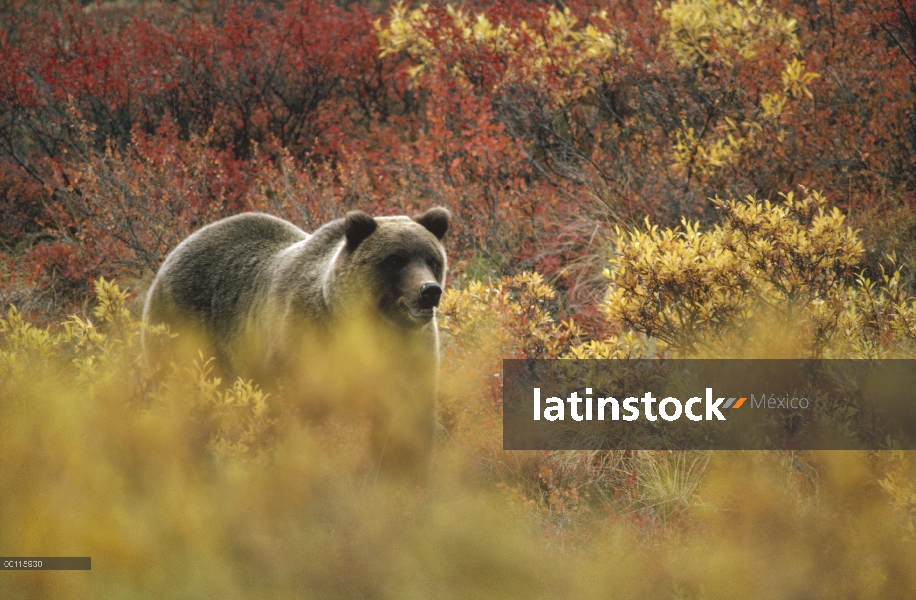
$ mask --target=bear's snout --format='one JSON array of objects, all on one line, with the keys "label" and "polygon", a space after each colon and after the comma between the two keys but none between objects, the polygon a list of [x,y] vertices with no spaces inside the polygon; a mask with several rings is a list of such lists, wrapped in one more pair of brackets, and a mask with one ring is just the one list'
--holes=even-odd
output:
[{"label": "bear's snout", "polygon": [[420,309],[430,309],[438,306],[442,293],[442,288],[437,282],[427,282],[420,286],[419,293],[419,300],[418,304]]}]

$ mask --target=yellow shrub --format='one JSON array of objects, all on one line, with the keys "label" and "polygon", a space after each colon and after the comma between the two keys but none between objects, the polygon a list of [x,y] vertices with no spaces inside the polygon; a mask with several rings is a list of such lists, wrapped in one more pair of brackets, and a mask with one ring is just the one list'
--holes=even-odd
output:
[{"label": "yellow shrub", "polygon": [[[815,191],[798,198],[789,192],[780,205],[748,197],[744,202],[712,200],[724,216],[722,224],[705,230],[685,220],[679,228],[661,230],[647,222],[646,228],[618,232],[615,257],[605,273],[611,284],[603,307],[610,321],[666,343],[673,353],[681,355],[728,356],[778,355],[782,357],[840,357],[907,356],[913,349],[914,302],[902,291],[899,272],[884,277],[880,286],[858,273],[864,256],[861,242],[838,209],[828,207],[825,198]],[[749,349],[752,344],[765,344],[756,350]],[[777,337],[767,345],[765,337]]]},{"label": "yellow shrub", "polygon": [[[629,598],[729,597],[906,598],[916,591],[916,558],[906,526],[913,520],[913,460],[904,452],[881,459],[861,453],[820,453],[808,459],[818,471],[808,486],[788,483],[783,458],[775,453],[646,454],[590,452],[523,453],[501,451],[498,429],[485,430],[489,455],[456,437],[440,445],[432,483],[422,491],[368,481],[337,456],[353,444],[349,434],[332,444],[323,427],[288,426],[287,435],[277,438],[269,398],[245,381],[226,386],[209,375],[207,361],[185,366],[152,391],[138,356],[139,323],[127,312],[126,291],[100,280],[92,320],[74,317],[60,330],[33,327],[14,310],[0,321],[0,507],[0,546],[13,553],[93,556],[93,573],[5,572],[0,585],[1,597],[197,597],[258,598],[315,597],[606,598],[609,590]],[[611,357],[649,354],[653,340],[633,332],[612,340],[584,342],[573,324],[555,321],[548,312],[555,293],[538,275],[529,274],[446,293],[443,310],[446,385],[465,378],[479,385],[475,365],[507,355],[547,357],[583,353]],[[899,277],[890,275],[874,285],[862,280],[849,292],[804,272],[795,288],[800,297],[823,289],[843,300],[852,332],[913,332],[913,305],[899,289]],[[748,268],[750,287],[778,297],[763,265]],[[194,445],[197,424],[220,462],[202,461]],[[489,470],[485,478],[455,467],[451,453]],[[452,406],[481,403],[481,394],[449,397]],[[809,237],[820,214],[807,221],[791,210]]]},{"label": "yellow shrub", "polygon": [[462,290],[448,290],[443,297],[439,313],[439,325],[449,338],[459,338],[461,349],[480,355],[502,358],[558,358],[580,337],[582,331],[571,321],[555,321],[547,310],[547,305],[556,298],[556,291],[537,273],[523,273],[494,283],[472,281]]},{"label": "yellow shrub", "polygon": [[773,41],[784,44],[796,52],[799,48],[799,41],[796,34],[797,22],[764,5],[763,1],[739,0],[735,2],[728,0],[677,0],[661,11],[663,19],[669,23],[664,39],[664,43],[682,66],[697,67],[712,60],[730,64],[732,52],[746,61],[755,58],[758,46],[764,41]]},{"label": "yellow shrub", "polygon": [[[516,25],[491,22],[484,13],[470,14],[455,6],[447,4],[444,15],[430,11],[427,5],[409,10],[399,1],[391,10],[388,24],[383,28],[379,20],[375,23],[381,56],[405,51],[417,63],[407,71],[414,77],[438,64],[454,50],[483,50],[506,58],[509,65],[500,85],[511,84],[518,81],[533,82],[543,78],[545,70],[556,69],[565,75],[581,78],[589,61],[599,61],[628,54],[629,50],[624,46],[622,33],[610,26],[607,11],[600,11],[591,15],[592,22],[583,27],[567,7],[561,11],[551,6],[544,11],[542,21],[530,25],[523,21]],[[587,85],[576,89],[554,90],[558,100],[585,94],[590,90]],[[448,68],[459,77],[466,77],[459,65],[449,63]],[[433,28],[440,35],[434,42],[428,35]]]},{"label": "yellow shrub", "polygon": [[[764,90],[757,105],[742,118],[711,119],[700,132],[685,124],[676,132],[671,162],[676,168],[711,175],[725,166],[737,166],[745,149],[757,147],[757,137],[767,123],[776,126],[778,139],[782,141],[784,134],[779,128],[779,119],[784,112],[804,98],[814,99],[809,84],[821,75],[805,71],[805,62],[798,57],[801,47],[796,31],[796,21],[767,6],[760,0],[676,0],[666,8],[658,7],[668,26],[661,43],[680,66],[694,70],[699,78],[719,82],[721,77],[720,67],[733,68],[736,61],[753,61],[765,46],[773,47],[785,57],[781,89]],[[742,94],[746,91],[735,86],[728,94]]]}]

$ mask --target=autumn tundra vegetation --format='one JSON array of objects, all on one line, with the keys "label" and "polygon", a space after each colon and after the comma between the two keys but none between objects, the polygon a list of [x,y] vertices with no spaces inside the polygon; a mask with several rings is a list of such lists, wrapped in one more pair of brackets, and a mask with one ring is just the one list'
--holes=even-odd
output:
[{"label": "autumn tundra vegetation", "polygon": [[[916,6],[909,0],[605,0],[404,3],[322,1],[90,3],[0,1],[0,538],[3,556],[92,556],[92,572],[3,572],[3,598],[67,597],[388,598],[904,598],[916,596],[916,460],[893,444],[869,452],[503,451],[501,429],[502,358],[916,358]],[[277,406],[278,396],[245,379],[223,380],[204,355],[153,377],[141,354],[141,336],[171,335],[141,322],[142,299],[167,254],[192,231],[246,210],[270,213],[310,231],[355,209],[378,215],[416,214],[432,205],[450,209],[448,282],[438,310],[441,353],[436,448],[427,485],[406,485],[379,477],[365,453],[366,418],[303,421]]]}]

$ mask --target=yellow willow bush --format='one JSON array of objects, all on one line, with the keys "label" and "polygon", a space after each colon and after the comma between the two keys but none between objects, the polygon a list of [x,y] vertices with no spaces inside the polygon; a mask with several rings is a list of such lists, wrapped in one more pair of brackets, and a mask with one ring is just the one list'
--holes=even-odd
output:
[{"label": "yellow willow bush", "polygon": [[[3,572],[0,598],[46,597],[406,598],[672,598],[904,598],[916,595],[916,552],[912,530],[915,464],[909,453],[812,452],[804,459],[809,471],[786,467],[798,459],[782,453],[645,454],[504,452],[499,447],[498,414],[488,393],[502,355],[548,357],[602,352],[608,356],[651,354],[652,339],[639,332],[604,341],[583,341],[576,325],[549,316],[554,291],[536,274],[470,284],[443,297],[443,423],[449,410],[486,411],[487,418],[459,415],[438,446],[431,484],[423,491],[369,479],[354,453],[356,429],[333,423],[305,426],[271,410],[271,398],[245,382],[215,382],[205,360],[182,366],[153,386],[137,348],[141,326],[131,314],[128,294],[113,283],[99,280],[93,313],[52,328],[36,328],[12,309],[0,323],[0,546],[6,554],[92,556],[91,572]],[[867,294],[875,304],[850,332],[871,331],[884,349],[886,332],[913,325],[893,295],[894,276],[868,289],[863,280],[842,296],[864,316]],[[798,298],[842,286],[799,274]],[[822,212],[812,208],[802,238],[810,234]]]},{"label": "yellow willow bush", "polygon": [[439,312],[439,325],[442,331],[442,347],[443,363],[440,400],[440,421],[450,440],[457,440],[461,446],[474,448],[473,455],[482,458],[478,465],[492,477],[515,484],[517,479],[524,481],[538,470],[538,465],[529,460],[514,461],[519,455],[507,456],[501,450],[501,417],[502,359],[507,358],[550,358],[558,356],[571,344],[577,343],[580,332],[574,324],[568,321],[556,322],[549,313],[548,306],[556,297],[556,292],[536,273],[525,273],[497,281],[470,281],[460,289],[448,289],[443,296]]},{"label": "yellow willow bush", "polygon": [[556,298],[556,291],[545,282],[542,276],[536,273],[524,273],[517,276],[505,278],[498,282],[470,281],[463,289],[446,291],[440,306],[440,327],[448,336],[461,338],[460,350],[499,358],[553,358],[561,355],[582,336],[579,328],[571,321],[556,322],[547,311],[548,304]]},{"label": "yellow willow bush", "polygon": [[[488,418],[470,419],[465,426],[474,432],[486,431],[491,444],[480,444],[478,452],[492,476],[520,492],[548,513],[552,522],[588,507],[587,497],[601,504],[610,493],[623,491],[633,506],[649,506],[651,514],[664,521],[692,498],[702,472],[693,459],[670,459],[661,454],[635,459],[620,453],[549,453],[513,462],[493,443],[493,433],[498,434],[500,358],[637,358],[658,356],[724,358],[911,358],[916,355],[916,301],[904,292],[900,272],[880,273],[877,283],[861,273],[864,255],[862,244],[841,213],[816,191],[798,197],[788,193],[781,202],[712,200],[724,216],[722,224],[706,230],[685,221],[680,228],[662,230],[647,223],[646,229],[619,230],[614,259],[605,273],[610,283],[604,309],[610,322],[624,330],[607,340],[584,340],[573,322],[553,320],[546,308],[556,293],[533,273],[489,283],[473,282],[461,290],[448,292],[443,301],[443,328],[452,336],[446,340],[447,357],[465,351],[464,369],[472,355],[482,367],[472,376],[461,369],[461,381],[484,385],[471,396],[490,396]],[[891,475],[880,480],[905,514],[912,515],[911,496],[916,490],[906,477]],[[635,474],[634,486],[627,490],[626,479]],[[449,413],[449,424],[458,418]]]},{"label": "yellow willow bush", "polygon": [[534,514],[553,536],[564,542],[585,535],[585,520],[593,505],[600,506],[614,495],[613,485],[622,481],[627,459],[622,453],[592,452],[506,452],[502,450],[501,412],[502,360],[506,358],[555,358],[576,351],[580,346],[610,348],[610,343],[582,342],[582,332],[572,321],[553,319],[548,310],[557,293],[536,273],[524,273],[496,281],[471,281],[461,288],[447,290],[442,299],[439,316],[443,337],[443,362],[440,404],[440,421],[453,447],[461,448],[474,467]]},{"label": "yellow willow bush", "polygon": [[660,8],[662,17],[669,25],[663,41],[682,66],[697,67],[712,60],[730,63],[735,56],[748,60],[755,58],[762,39],[773,39],[797,52],[801,47],[796,33],[797,25],[795,21],[766,6],[761,1],[739,0],[735,2],[724,0],[677,0],[664,9]]},{"label": "yellow willow bush", "polygon": [[[0,375],[7,377],[21,376],[31,369],[47,367],[64,356],[69,359],[72,377],[77,381],[91,386],[98,383],[98,378],[107,374],[112,370],[104,368],[123,359],[126,354],[138,354],[140,328],[132,319],[126,306],[127,294],[114,283],[103,278],[95,282],[96,296],[96,306],[93,311],[93,318],[111,333],[105,333],[93,324],[91,319],[85,319],[75,316],[64,322],[61,331],[52,332],[50,328],[38,327],[26,321],[15,307],[10,308],[5,318],[0,317],[0,331],[5,343],[0,352]],[[155,333],[163,333],[159,328]]]},{"label": "yellow willow bush", "polygon": [[696,70],[698,86],[715,85],[723,78],[723,73],[734,69],[737,61],[754,61],[764,46],[772,46],[784,59],[781,89],[763,90],[753,110],[737,121],[726,116],[718,124],[709,119],[701,132],[683,122],[682,128],[676,132],[671,164],[677,168],[709,175],[724,167],[737,165],[745,148],[756,146],[754,140],[768,123],[777,127],[777,139],[781,142],[786,134],[779,128],[779,120],[783,112],[794,109],[803,98],[814,99],[809,84],[821,75],[806,71],[804,61],[800,60],[801,46],[797,33],[798,23],[760,1],[740,0],[734,2],[723,0],[678,0],[663,9],[658,4],[657,9],[668,26],[661,43],[679,66]]},{"label": "yellow willow bush", "polygon": [[862,273],[863,245],[837,208],[829,208],[824,197],[815,191],[798,198],[789,192],[781,203],[762,202],[750,197],[743,201],[712,200],[723,215],[723,223],[706,230],[686,221],[678,228],[661,230],[647,222],[646,228],[619,232],[613,264],[605,273],[611,283],[604,306],[609,321],[663,342],[675,356],[842,358],[914,357],[916,302],[903,291],[899,272],[880,274],[877,282]]},{"label": "yellow willow bush", "polygon": [[[777,524],[782,532],[800,526],[775,515],[781,502],[791,515],[815,514],[821,509],[814,500],[838,483],[824,480],[850,469],[857,475],[838,477],[841,486],[863,489],[877,482],[884,493],[871,497],[883,505],[869,519],[885,510],[892,514],[890,529],[900,535],[913,530],[916,490],[912,457],[906,453],[754,453],[750,466],[736,453],[715,453],[713,473],[706,473],[710,453],[642,452],[628,455],[624,452],[502,452],[498,446],[498,411],[489,412],[490,420],[466,418],[465,428],[484,433],[490,444],[476,443],[472,436],[456,434],[449,439],[461,448],[474,448],[472,455],[494,480],[526,509],[534,512],[555,544],[581,544],[591,540],[608,518],[636,524],[640,530],[664,534],[700,521],[724,507],[716,497],[721,478],[731,478],[718,469],[749,469],[758,475],[740,476],[726,485],[745,485],[766,500],[761,504],[749,503],[756,516]],[[445,345],[453,350],[468,341],[470,354],[484,361],[482,353],[490,352],[490,364],[475,375],[463,369],[468,363],[446,361],[444,378],[492,382],[500,354],[526,356],[526,343],[538,346],[535,357],[636,358],[656,355],[656,341],[632,330],[604,341],[591,340],[574,346],[544,344],[543,340],[576,327],[568,322],[556,323],[545,309],[554,293],[538,276],[528,274],[491,283],[477,282],[460,291],[450,291],[443,301],[446,329],[452,333]],[[880,323],[872,318],[882,311],[867,308],[861,293],[878,305],[902,307],[898,273],[878,287],[860,278],[858,287],[846,290],[846,299],[857,308],[839,305],[841,310],[854,310],[882,334],[864,327],[843,334],[868,336],[854,341],[862,348],[902,322],[885,314]],[[788,309],[788,297],[810,299],[829,291],[844,290],[835,277],[823,279],[823,273],[805,271],[785,280],[804,282],[784,287],[788,293],[770,299]],[[823,203],[812,197],[795,207],[799,212],[807,205],[807,221],[813,221]],[[819,544],[816,533],[803,527],[792,532],[806,530],[802,557]],[[825,255],[830,247],[833,253],[848,244],[858,247],[853,239],[836,244],[819,246]],[[717,556],[724,557],[733,541],[715,542]],[[833,211],[833,233],[849,234]],[[827,269],[825,256],[809,255],[810,263]],[[526,330],[518,315],[533,315],[531,331]],[[507,294],[506,289],[516,289],[520,282],[526,283],[521,294]],[[464,411],[469,412],[477,405],[463,398]],[[873,582],[880,570],[862,576]],[[693,277],[692,285],[702,288],[703,280]],[[484,389],[478,389],[473,398],[484,396]],[[729,346],[719,345],[718,352],[726,352]],[[779,551],[785,560],[792,553]],[[753,301],[749,290],[744,301]],[[730,504],[739,513],[745,509]],[[498,384],[490,392],[499,394]]]},{"label": "yellow willow bush", "polygon": [[589,93],[594,82],[587,82],[586,67],[616,57],[626,57],[630,51],[624,46],[622,31],[611,25],[606,11],[598,11],[590,15],[584,27],[568,8],[561,10],[548,6],[537,22],[494,23],[484,13],[470,14],[449,3],[444,10],[434,10],[426,4],[409,10],[400,2],[391,8],[389,23],[383,28],[380,20],[375,22],[381,56],[405,52],[417,63],[407,71],[414,78],[440,64],[446,64],[452,73],[466,80],[468,76],[453,58],[464,51],[481,52],[505,58],[506,70],[497,87],[507,87],[518,82],[534,83],[544,80],[546,70],[555,70],[578,81],[572,88],[551,90],[557,101],[570,100]]},{"label": "yellow willow bush", "polygon": [[[93,556],[91,573],[11,573],[0,581],[0,598],[105,597],[139,598],[216,596],[230,598],[320,597],[429,597],[443,592],[452,597],[534,596],[553,587],[566,589],[572,576],[543,577],[552,560],[544,547],[530,545],[537,538],[495,493],[464,488],[443,475],[442,489],[431,488],[423,494],[366,480],[352,454],[354,432],[329,425],[308,428],[286,421],[281,442],[270,398],[244,380],[226,385],[209,376],[209,360],[177,367],[153,386],[137,345],[143,326],[130,315],[128,293],[109,281],[96,282],[97,304],[90,318],[73,318],[58,327],[41,328],[26,322],[14,308],[0,322],[0,456],[4,457],[0,485],[0,545],[8,554]],[[488,543],[494,535],[503,540],[499,546]],[[150,334],[169,335],[159,328]]]},{"label": "yellow willow bush", "polygon": [[197,364],[177,366],[175,376],[163,382],[159,391],[153,389],[141,355],[140,334],[145,327],[152,335],[170,335],[163,326],[149,327],[133,318],[128,307],[129,292],[103,278],[95,282],[96,304],[89,319],[73,316],[56,331],[49,327],[41,328],[25,321],[14,306],[0,322],[0,334],[5,342],[0,349],[0,374],[7,383],[20,382],[34,372],[47,372],[49,378],[57,377],[63,381],[73,380],[88,396],[115,385],[121,390],[125,403],[139,409],[152,410],[174,402],[174,396],[182,397],[182,411],[195,418],[200,438],[218,458],[235,458],[255,455],[274,440],[277,421],[268,408],[265,394],[249,382],[237,380],[230,386],[222,386],[220,379],[211,377],[211,361],[202,357]]}]

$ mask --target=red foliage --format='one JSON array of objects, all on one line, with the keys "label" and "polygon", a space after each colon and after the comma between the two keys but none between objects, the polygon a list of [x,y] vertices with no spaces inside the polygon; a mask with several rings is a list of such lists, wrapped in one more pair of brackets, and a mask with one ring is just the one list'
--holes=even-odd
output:
[{"label": "red foliage", "polygon": [[[579,61],[575,70],[563,68],[574,57],[569,46],[550,46],[548,62],[532,63],[537,44],[547,38],[547,5],[522,0],[464,5],[471,20],[477,10],[520,33],[516,55],[464,40],[440,3],[428,8],[430,26],[420,26],[441,56],[414,78],[407,70],[418,63],[406,52],[380,57],[375,21],[383,28],[389,20],[354,2],[345,8],[326,0],[300,0],[284,3],[219,3],[214,10],[190,16],[169,5],[114,9],[50,3],[28,8],[0,37],[0,238],[8,249],[10,278],[4,289],[54,290],[54,303],[76,302],[94,274],[137,276],[154,268],[180,237],[207,221],[242,210],[271,210],[313,227],[355,206],[379,213],[398,213],[443,203],[457,214],[451,248],[457,269],[475,276],[538,268],[564,291],[560,308],[582,312],[595,323],[594,300],[600,295],[603,241],[616,222],[640,220],[648,213],[659,223],[687,216],[713,218],[706,198],[715,195],[773,197],[800,184],[816,187],[851,208],[912,196],[916,179],[913,76],[916,71],[916,10],[910,0],[888,0],[872,5],[831,0],[778,0],[767,5],[795,19],[806,70],[821,74],[809,84],[813,98],[802,97],[774,123],[765,121],[736,164],[704,170],[691,159],[685,168],[672,166],[672,149],[690,128],[708,137],[732,120],[741,136],[758,117],[762,95],[782,88],[782,72],[789,53],[784,44],[763,42],[754,58],[709,59],[700,70],[682,67],[663,43],[666,24],[654,0],[567,2],[577,32],[587,25],[620,36],[628,53]],[[590,15],[606,9],[606,21]]]}]

